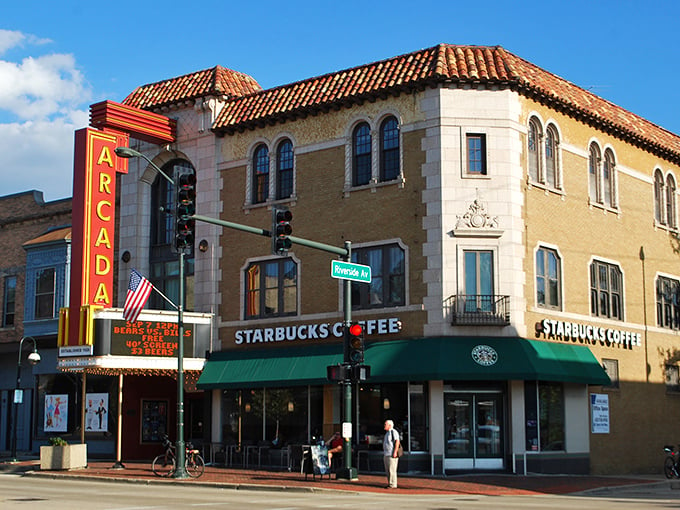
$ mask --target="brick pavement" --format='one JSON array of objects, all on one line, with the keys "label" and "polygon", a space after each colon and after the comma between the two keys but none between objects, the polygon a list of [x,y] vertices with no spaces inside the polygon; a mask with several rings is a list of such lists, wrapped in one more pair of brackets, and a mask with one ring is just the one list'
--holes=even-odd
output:
[{"label": "brick pavement", "polygon": [[[21,470],[33,476],[103,479],[147,483],[178,483],[218,485],[226,488],[241,489],[316,491],[325,490],[338,490],[364,492],[387,492],[385,476],[374,473],[359,473],[357,481],[306,476],[298,472],[237,469],[209,466],[201,478],[183,480],[160,478],[153,474],[149,463],[125,463],[125,469],[112,469],[113,462],[91,462],[86,469],[67,471],[41,471],[35,461],[24,464]],[[622,487],[657,483],[662,479],[658,476],[632,477],[553,475],[474,474],[442,477],[399,475],[399,488],[390,492],[414,494],[439,494],[446,493],[458,495],[480,494],[489,495],[518,495],[567,494],[606,488]]]}]

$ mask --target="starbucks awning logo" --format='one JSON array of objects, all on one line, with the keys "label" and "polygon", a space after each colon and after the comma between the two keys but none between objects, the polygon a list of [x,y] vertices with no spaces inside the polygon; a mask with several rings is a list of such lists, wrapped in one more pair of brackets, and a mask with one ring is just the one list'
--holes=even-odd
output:
[{"label": "starbucks awning logo", "polygon": [[498,354],[495,349],[487,345],[478,345],[471,350],[471,355],[474,361],[480,365],[485,366],[490,366],[495,364],[498,360]]}]

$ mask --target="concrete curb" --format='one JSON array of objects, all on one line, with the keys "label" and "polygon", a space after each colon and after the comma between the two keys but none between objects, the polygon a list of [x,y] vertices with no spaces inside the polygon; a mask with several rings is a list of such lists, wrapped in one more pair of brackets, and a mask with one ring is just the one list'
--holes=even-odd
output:
[{"label": "concrete curb", "polygon": [[218,482],[202,482],[194,480],[154,479],[122,478],[111,478],[78,474],[78,475],[65,473],[61,474],[29,470],[21,473],[24,476],[38,477],[42,478],[57,479],[84,480],[111,483],[123,483],[149,485],[159,485],[166,484],[198,486],[218,488],[229,490],[240,490],[270,492],[295,492],[304,493],[341,492],[345,494],[359,493],[350,490],[314,487],[309,487],[278,485],[254,484],[241,484]]}]

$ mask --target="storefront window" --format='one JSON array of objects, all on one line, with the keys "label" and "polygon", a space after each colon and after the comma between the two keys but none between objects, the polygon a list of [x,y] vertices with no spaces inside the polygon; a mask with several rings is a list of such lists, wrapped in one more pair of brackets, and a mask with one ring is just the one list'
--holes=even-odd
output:
[{"label": "storefront window", "polygon": [[224,390],[222,400],[222,412],[223,440],[225,444],[257,444],[264,441],[278,447],[290,444],[306,444],[321,426],[323,422],[323,387],[298,387],[240,390]]},{"label": "storefront window", "polygon": [[528,451],[548,451],[565,450],[565,440],[564,397],[563,387],[561,383],[525,381],[525,412],[526,426],[525,431]]},{"label": "storefront window", "polygon": [[384,432],[384,421],[388,419],[393,420],[395,428],[404,440],[409,437],[408,424],[407,383],[396,383],[394,384],[372,385],[363,385],[358,388],[359,422],[359,446],[374,449],[381,449]]},{"label": "storefront window", "polygon": [[409,411],[409,429],[410,431],[408,449],[410,451],[429,451],[429,425],[427,409],[428,405],[427,396],[427,386],[425,382],[420,384],[409,384],[409,391],[410,406]]},{"label": "storefront window", "polygon": [[[83,409],[82,394],[82,375],[66,374],[45,374],[38,377],[38,405],[36,421],[36,436],[41,438],[57,435],[67,438],[80,434],[80,428]],[[118,415],[117,404],[117,385],[115,377],[88,375],[86,380],[85,424],[87,437],[109,437],[111,432],[116,430],[116,420]]]}]

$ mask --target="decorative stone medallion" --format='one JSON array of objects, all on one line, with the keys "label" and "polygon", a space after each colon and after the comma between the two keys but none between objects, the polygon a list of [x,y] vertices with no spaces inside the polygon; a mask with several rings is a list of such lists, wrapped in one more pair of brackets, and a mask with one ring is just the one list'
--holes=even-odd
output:
[{"label": "decorative stone medallion", "polygon": [[487,345],[478,345],[472,349],[471,354],[474,361],[480,365],[485,366],[491,366],[495,364],[498,360],[498,354],[495,349]]}]

